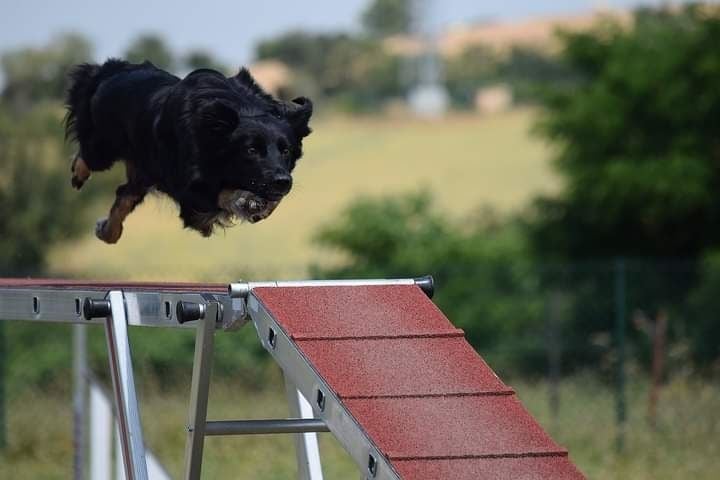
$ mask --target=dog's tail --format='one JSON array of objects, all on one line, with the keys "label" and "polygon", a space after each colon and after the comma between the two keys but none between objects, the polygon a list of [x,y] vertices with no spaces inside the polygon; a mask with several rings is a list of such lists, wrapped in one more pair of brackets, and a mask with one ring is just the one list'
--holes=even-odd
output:
[{"label": "dog's tail", "polygon": [[66,139],[77,140],[80,131],[87,131],[91,126],[91,114],[90,107],[92,98],[99,83],[97,79],[100,70],[100,66],[96,64],[84,63],[74,67],[69,74],[70,86],[67,92],[66,100],[67,114],[65,120],[65,133]]},{"label": "dog's tail", "polygon": [[92,133],[91,101],[98,87],[102,81],[126,68],[128,63],[122,60],[110,59],[102,65],[87,63],[77,65],[69,73],[70,86],[67,92],[66,99],[67,114],[65,120],[65,133],[66,139],[74,140],[86,133]]}]

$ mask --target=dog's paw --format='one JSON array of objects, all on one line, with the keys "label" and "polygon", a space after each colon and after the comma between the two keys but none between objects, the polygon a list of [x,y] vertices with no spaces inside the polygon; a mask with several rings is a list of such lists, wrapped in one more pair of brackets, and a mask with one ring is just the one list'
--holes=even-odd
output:
[{"label": "dog's paw", "polygon": [[80,190],[83,186],[85,182],[86,181],[82,179],[74,175],[71,178],[71,186],[77,190]]},{"label": "dog's paw", "polygon": [[100,219],[96,222],[95,233],[96,237],[104,242],[109,244],[113,244],[117,242],[121,236],[123,230],[122,225],[114,228],[110,223],[107,218],[102,218],[104,219]]},{"label": "dog's paw", "polygon": [[75,189],[80,190],[83,186],[90,176],[90,171],[82,157],[78,154],[74,155],[71,165],[71,184]]}]

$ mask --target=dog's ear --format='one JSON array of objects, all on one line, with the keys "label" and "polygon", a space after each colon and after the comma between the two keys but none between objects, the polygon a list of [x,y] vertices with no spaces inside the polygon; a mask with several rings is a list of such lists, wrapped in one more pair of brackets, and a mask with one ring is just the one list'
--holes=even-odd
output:
[{"label": "dog's ear", "polygon": [[272,102],[277,103],[255,80],[247,68],[241,67],[239,71],[235,76],[230,78],[231,82],[241,85],[247,88],[255,94],[263,98]]},{"label": "dog's ear", "polygon": [[229,134],[234,131],[238,124],[239,118],[237,111],[220,100],[210,100],[205,102],[199,107],[196,117],[196,122],[203,128],[217,135],[224,135]]},{"label": "dog's ear", "polygon": [[306,97],[298,97],[286,104],[286,118],[297,135],[302,138],[310,134],[311,130],[308,124],[313,112],[313,105],[310,99]]}]

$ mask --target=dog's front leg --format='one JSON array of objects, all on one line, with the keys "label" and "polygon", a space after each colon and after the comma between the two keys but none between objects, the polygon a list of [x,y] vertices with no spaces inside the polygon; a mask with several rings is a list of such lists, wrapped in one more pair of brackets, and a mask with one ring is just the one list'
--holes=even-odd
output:
[{"label": "dog's front leg", "polygon": [[107,243],[112,244],[116,243],[122,235],[123,227],[123,223],[127,216],[133,211],[136,206],[142,202],[147,192],[146,189],[129,184],[124,184],[117,188],[115,200],[110,210],[108,218],[98,220],[96,227],[96,236],[101,240]]}]

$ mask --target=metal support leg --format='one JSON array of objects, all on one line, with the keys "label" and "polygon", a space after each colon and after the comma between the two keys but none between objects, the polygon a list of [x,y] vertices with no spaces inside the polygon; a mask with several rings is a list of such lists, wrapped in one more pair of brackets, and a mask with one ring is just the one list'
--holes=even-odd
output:
[{"label": "metal support leg", "polygon": [[[296,449],[296,455],[298,467],[298,478],[301,480],[323,480],[317,435],[314,431],[302,433],[294,434]],[[311,406],[285,374],[285,380],[286,394],[288,398],[290,417],[311,419],[315,417]]]},{"label": "metal support leg", "polygon": [[[90,423],[90,461],[89,480],[112,479],[112,454],[113,436],[119,437],[116,432],[117,429],[113,421],[112,402],[106,398],[98,385],[90,383],[89,387]],[[122,457],[118,453],[119,469],[122,470]],[[118,450],[120,450],[118,441]],[[116,477],[117,480],[122,477]]]},{"label": "metal support leg", "polygon": [[219,305],[215,302],[210,302],[207,308],[204,319],[198,321],[196,337],[188,426],[188,435],[186,443],[185,460],[185,479],[192,480],[199,480],[201,472],[207,412],[208,395],[211,372],[214,342],[214,337]]},{"label": "metal support leg", "polygon": [[74,455],[74,480],[84,480],[85,476],[86,438],[86,406],[87,386],[86,382],[87,368],[87,340],[86,325],[74,324],[73,329],[73,431]]},{"label": "metal support leg", "polygon": [[147,480],[148,476],[140,417],[134,381],[127,327],[126,311],[122,291],[109,291],[108,297],[111,307],[111,316],[106,319],[106,336],[108,348],[108,353],[120,434],[120,444],[126,476],[127,480]]}]

